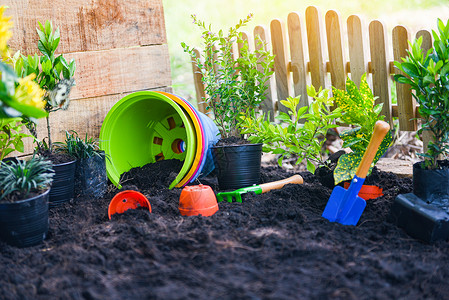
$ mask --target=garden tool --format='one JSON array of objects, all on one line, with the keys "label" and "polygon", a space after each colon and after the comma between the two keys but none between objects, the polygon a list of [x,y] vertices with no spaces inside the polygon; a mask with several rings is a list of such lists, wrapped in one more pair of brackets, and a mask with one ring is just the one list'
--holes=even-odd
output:
[{"label": "garden tool", "polygon": [[374,127],[374,131],[354,177],[351,182],[350,186],[347,190],[342,187],[338,186],[334,188],[323,213],[322,216],[332,222],[337,222],[346,225],[356,225],[366,206],[366,201],[362,198],[358,196],[358,194],[365,180],[365,179],[378,148],[387,132],[389,131],[390,127],[385,121],[377,121]]},{"label": "garden tool", "polygon": [[282,188],[285,184],[303,184],[303,178],[299,175],[294,175],[285,179],[258,185],[254,185],[249,187],[241,188],[231,192],[222,192],[217,194],[217,200],[220,202],[224,200],[225,197],[228,202],[233,202],[233,199],[241,203],[242,199],[241,195],[249,192],[253,192],[256,194],[262,194],[274,189],[278,189]]}]

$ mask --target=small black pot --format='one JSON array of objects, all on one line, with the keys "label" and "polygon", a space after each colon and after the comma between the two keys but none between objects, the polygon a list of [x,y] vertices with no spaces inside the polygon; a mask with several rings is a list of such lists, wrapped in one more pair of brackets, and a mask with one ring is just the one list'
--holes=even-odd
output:
[{"label": "small black pot", "polygon": [[260,178],[261,159],[262,153],[262,143],[256,144],[235,145],[229,146],[216,146],[212,147],[212,151],[216,168],[217,168],[217,177],[220,190],[235,189],[251,186],[255,184],[259,184]]},{"label": "small black pot", "polygon": [[413,237],[429,243],[439,240],[445,240],[449,239],[449,161],[439,161],[440,169],[432,170],[422,169],[422,162],[413,164],[413,182],[414,192],[406,194],[399,194],[395,199],[391,208],[390,215],[391,221],[401,227],[408,234]]},{"label": "small black pot", "polygon": [[49,197],[49,202],[50,208],[60,205],[69,201],[74,198],[74,181],[76,165],[76,159],[70,162],[53,165],[53,169],[55,172],[53,179],[53,183],[51,189]]},{"label": "small black pot", "polygon": [[431,203],[435,205],[449,205],[449,161],[438,161],[440,169],[430,170],[422,168],[423,162],[418,162],[413,165],[413,184],[414,194],[420,198],[428,203]]},{"label": "small black pot", "polygon": [[45,191],[47,192],[34,197],[10,203],[0,203],[0,238],[11,245],[19,247],[26,247],[36,245],[42,242],[45,238],[47,234],[49,225],[48,212],[48,202],[50,190]]},{"label": "small black pot", "polygon": [[106,191],[107,187],[107,179],[105,159],[104,152],[99,156],[96,155],[89,158],[78,159],[77,161],[75,173],[75,188],[76,194],[80,196],[89,195],[95,198],[99,198],[103,196]]}]

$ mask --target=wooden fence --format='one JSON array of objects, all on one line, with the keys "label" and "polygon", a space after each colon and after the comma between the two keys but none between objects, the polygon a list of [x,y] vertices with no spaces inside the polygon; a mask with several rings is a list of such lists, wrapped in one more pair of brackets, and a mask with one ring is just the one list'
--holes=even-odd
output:
[{"label": "wooden fence", "polygon": [[[13,34],[10,45],[12,52],[19,50],[24,54],[33,54],[38,52],[37,44],[38,38],[36,30],[39,21],[43,24],[47,19],[52,21],[54,27],[59,27],[61,36],[58,52],[63,54],[68,60],[74,58],[77,66],[75,76],[76,84],[71,93],[71,103],[68,110],[55,112],[50,115],[53,139],[57,141],[64,141],[65,130],[75,130],[82,136],[86,133],[92,137],[98,137],[103,119],[111,107],[124,96],[135,91],[156,89],[170,91],[171,77],[162,0],[4,0],[1,5],[9,6],[4,15],[11,16],[14,23]],[[41,138],[47,137],[45,120],[41,119],[37,135]],[[27,153],[33,148],[29,139],[26,147]]]},{"label": "wooden fence", "polygon": [[[412,96],[409,86],[393,82],[391,75],[401,72],[395,68],[392,60],[399,61],[406,56],[406,51],[409,47],[408,42],[411,38],[411,34],[406,27],[398,25],[393,28],[392,35],[392,52],[389,46],[389,38],[385,25],[379,20],[371,21],[367,29],[361,17],[352,14],[346,21],[345,28],[337,11],[330,10],[325,13],[323,26],[321,12],[315,7],[311,6],[305,10],[305,21],[298,13],[292,12],[288,16],[286,29],[282,21],[277,19],[270,21],[270,32],[263,26],[254,27],[253,35],[265,40],[275,56],[274,69],[274,78],[270,81],[267,96],[262,106],[263,111],[275,111],[284,107],[277,105],[278,100],[285,99],[289,96],[301,95],[301,105],[307,104],[308,98],[306,91],[306,85],[311,84],[316,87],[329,88],[333,86],[340,89],[345,89],[345,81],[348,76],[359,86],[362,74],[366,73],[374,95],[378,97],[377,103],[384,103],[382,114],[386,116],[386,120],[393,124],[392,117],[397,117],[399,122],[400,130],[409,131],[414,131],[418,128],[416,120],[417,114],[416,103]],[[206,106],[201,98],[205,96],[204,90],[198,70],[193,63],[194,79],[199,109],[204,112]],[[432,47],[432,37],[429,31],[423,30],[416,33],[416,37],[423,36],[423,47],[426,51]],[[390,87],[391,83],[396,84],[397,105],[392,105]],[[243,37],[252,40],[245,33]]]}]

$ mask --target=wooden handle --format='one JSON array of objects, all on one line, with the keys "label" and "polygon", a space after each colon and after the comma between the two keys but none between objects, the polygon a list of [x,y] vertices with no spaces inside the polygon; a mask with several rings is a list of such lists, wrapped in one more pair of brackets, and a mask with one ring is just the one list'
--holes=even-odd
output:
[{"label": "wooden handle", "polygon": [[390,129],[389,124],[383,121],[377,121],[375,124],[373,133],[367,148],[360,163],[355,175],[360,178],[365,178],[369,170],[371,164],[382,141],[387,133]]},{"label": "wooden handle", "polygon": [[262,190],[262,193],[264,193],[274,189],[279,189],[283,187],[284,185],[289,184],[302,184],[303,182],[303,178],[299,175],[294,175],[290,177],[285,179],[273,182],[266,183],[259,185]]}]

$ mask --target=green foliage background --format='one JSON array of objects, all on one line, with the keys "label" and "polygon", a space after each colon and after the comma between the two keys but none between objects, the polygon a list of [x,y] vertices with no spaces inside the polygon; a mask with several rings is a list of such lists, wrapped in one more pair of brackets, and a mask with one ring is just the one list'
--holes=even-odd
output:
[{"label": "green foliage background", "polygon": [[382,20],[386,24],[389,34],[394,26],[400,24],[408,26],[411,30],[416,31],[420,29],[435,29],[437,16],[444,20],[448,18],[447,9],[442,9],[437,6],[448,7],[447,0],[373,0],[369,1],[351,0],[342,1],[326,0],[306,0],[302,1],[288,0],[277,1],[259,0],[228,0],[224,1],[212,0],[163,0],[166,30],[170,55],[173,86],[176,93],[194,102],[195,96],[191,65],[188,55],[184,53],[180,44],[183,41],[193,46],[201,46],[201,36],[189,15],[195,14],[207,23],[215,24],[215,30],[221,28],[226,29],[240,19],[245,17],[249,13],[254,13],[254,19],[248,26],[249,32],[257,25],[263,25],[269,28],[269,22],[276,18],[286,23],[287,17],[290,12],[297,11],[302,18],[306,8],[312,5],[319,8],[324,20],[324,13],[328,10],[334,10],[339,11],[343,24],[349,15],[354,14],[360,15],[368,25],[369,21],[376,19]]}]

